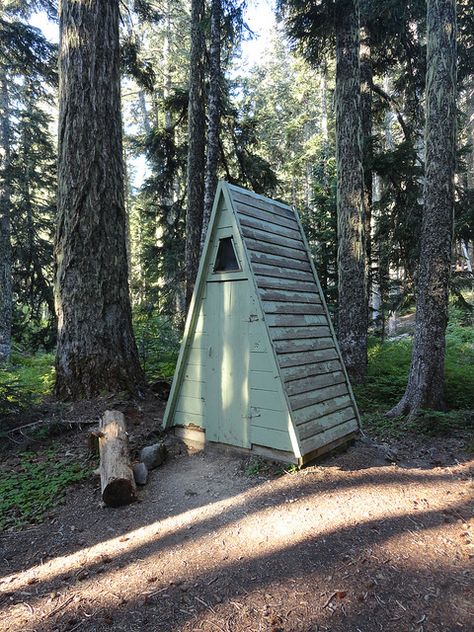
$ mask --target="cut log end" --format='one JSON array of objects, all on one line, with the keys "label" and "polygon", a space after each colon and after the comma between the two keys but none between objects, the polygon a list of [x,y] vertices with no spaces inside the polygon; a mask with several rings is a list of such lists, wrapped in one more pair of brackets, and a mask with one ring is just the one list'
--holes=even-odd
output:
[{"label": "cut log end", "polygon": [[117,479],[108,481],[102,492],[102,499],[105,504],[110,507],[118,507],[126,505],[136,500],[135,486],[129,479]]}]

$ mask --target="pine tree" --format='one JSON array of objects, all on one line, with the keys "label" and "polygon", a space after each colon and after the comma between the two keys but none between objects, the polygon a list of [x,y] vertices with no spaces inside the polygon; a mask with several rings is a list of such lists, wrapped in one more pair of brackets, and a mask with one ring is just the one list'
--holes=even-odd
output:
[{"label": "pine tree", "polygon": [[192,0],[191,7],[191,46],[189,88],[188,127],[188,138],[189,148],[188,152],[187,185],[186,236],[186,308],[190,304],[199,262],[204,203],[205,144],[206,121],[205,116],[205,84],[204,80],[205,64],[205,41],[203,28],[204,12],[204,0]]},{"label": "pine tree", "polygon": [[2,157],[0,188],[0,363],[6,362],[10,359],[11,347],[12,299],[12,264],[11,241],[11,196],[12,192],[11,175],[11,121],[10,98],[5,67],[0,64],[0,145]]},{"label": "pine tree", "polygon": [[63,0],[60,7],[60,80],[58,226],[56,238],[57,277],[56,284],[56,300],[59,330],[56,363],[56,392],[59,396],[73,399],[94,396],[102,391],[133,390],[144,380],[133,335],[128,287],[120,99],[119,18],[119,0],[78,2]]},{"label": "pine tree", "polygon": [[336,4],[336,136],[338,241],[338,338],[349,374],[358,383],[365,379],[367,364],[367,305],[366,266],[364,242],[364,179],[363,175],[360,108],[360,79],[359,46],[360,13],[358,0],[339,0]]},{"label": "pine tree", "polygon": [[217,173],[219,153],[219,138],[221,110],[221,85],[222,81],[221,60],[221,30],[222,0],[212,0],[211,7],[211,17],[209,67],[208,125],[206,169],[204,200],[204,207],[201,240],[201,248],[204,243],[218,180]]},{"label": "pine tree", "polygon": [[456,0],[427,0],[427,63],[426,86],[425,162],[424,198],[420,256],[416,300],[416,323],[412,359],[406,392],[400,402],[390,411],[390,415],[415,415],[421,408],[444,409],[444,377],[445,333],[448,315],[448,287],[451,265],[454,204],[454,175],[456,146]]}]

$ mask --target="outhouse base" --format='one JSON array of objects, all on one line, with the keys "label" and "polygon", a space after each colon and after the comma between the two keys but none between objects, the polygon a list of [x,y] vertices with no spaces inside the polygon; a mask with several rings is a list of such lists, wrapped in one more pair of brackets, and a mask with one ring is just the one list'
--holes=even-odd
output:
[{"label": "outhouse base", "polygon": [[217,450],[221,452],[244,455],[256,455],[261,456],[267,459],[285,463],[291,463],[301,467],[313,463],[323,456],[327,456],[331,452],[343,451],[350,446],[358,435],[358,432],[353,432],[347,435],[318,448],[300,457],[296,457],[293,453],[255,444],[250,448],[244,448],[216,442],[206,441],[205,430],[197,427],[183,426],[174,426],[174,434],[181,439],[186,446],[195,450]]}]

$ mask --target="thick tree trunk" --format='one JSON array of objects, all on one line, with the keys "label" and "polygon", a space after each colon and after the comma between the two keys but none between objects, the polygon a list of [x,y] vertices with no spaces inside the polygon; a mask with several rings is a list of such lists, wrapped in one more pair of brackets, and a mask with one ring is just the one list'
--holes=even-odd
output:
[{"label": "thick tree trunk", "polygon": [[0,68],[0,139],[1,155],[0,155],[2,175],[0,179],[0,363],[8,362],[11,352],[12,297],[12,259],[11,236],[11,127],[10,117],[11,119],[8,85],[4,70]]},{"label": "thick tree trunk", "polygon": [[219,148],[220,108],[221,78],[221,56],[220,51],[222,0],[212,0],[211,9],[211,32],[208,110],[207,160],[206,165],[204,208],[201,239],[201,252],[205,240],[218,180],[217,175]]},{"label": "thick tree trunk", "polygon": [[363,176],[360,107],[359,21],[359,0],[337,0],[336,5],[336,144],[337,179],[338,242],[338,336],[341,349],[349,374],[354,381],[361,382],[365,379],[367,362],[367,306],[366,263],[364,243],[364,181]]},{"label": "thick tree trunk", "polygon": [[186,244],[185,262],[186,274],[186,307],[189,307],[193,291],[199,263],[204,201],[205,143],[205,94],[204,71],[205,42],[203,30],[204,0],[192,0],[191,19],[191,50],[189,92],[188,135],[189,148],[188,153],[187,180]]},{"label": "thick tree trunk", "polygon": [[361,118],[364,176],[364,201],[365,219],[364,234],[365,242],[368,314],[369,318],[371,289],[372,283],[372,245],[371,232],[372,210],[372,186],[373,182],[372,171],[372,69],[371,50],[370,31],[366,22],[361,29],[360,54],[361,89]]},{"label": "thick tree trunk", "polygon": [[60,77],[58,226],[56,240],[57,275],[55,288],[58,319],[58,346],[56,360],[56,391],[59,396],[74,399],[93,396],[102,391],[133,390],[144,381],[132,330],[127,267],[121,113],[120,109],[119,0],[85,0],[81,2],[63,0],[60,4]]},{"label": "thick tree trunk", "polygon": [[448,285],[450,273],[454,207],[454,177],[456,142],[456,0],[427,0],[427,50],[424,199],[419,269],[418,270],[416,324],[411,365],[406,392],[399,404],[392,409],[389,414],[414,416],[420,408],[444,410],[444,378],[445,332],[448,316]]}]

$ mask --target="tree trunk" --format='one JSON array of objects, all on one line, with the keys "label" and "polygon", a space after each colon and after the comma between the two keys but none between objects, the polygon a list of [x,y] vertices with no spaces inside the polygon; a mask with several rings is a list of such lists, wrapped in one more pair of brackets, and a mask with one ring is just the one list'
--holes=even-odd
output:
[{"label": "tree trunk", "polygon": [[189,86],[188,139],[189,145],[188,154],[187,181],[186,241],[185,265],[186,271],[186,308],[189,307],[193,291],[199,263],[204,201],[205,143],[205,96],[204,73],[205,40],[203,30],[204,0],[192,0],[191,17],[191,53]]},{"label": "tree trunk", "polygon": [[75,399],[94,396],[103,391],[133,390],[144,381],[132,330],[126,246],[126,228],[120,99],[119,0],[89,0],[81,2],[63,0],[60,4],[60,87],[58,189],[58,225],[56,239],[57,274],[55,291],[58,320],[58,346],[56,360],[56,393],[61,397]]},{"label": "tree trunk", "polygon": [[352,379],[357,382],[363,381],[366,375],[367,359],[367,310],[366,263],[364,243],[364,185],[362,159],[360,107],[359,21],[359,0],[337,0],[336,5],[336,144],[337,179],[338,242],[338,338],[347,369]]},{"label": "tree trunk", "polygon": [[[368,318],[369,314],[372,279],[372,247],[371,232],[372,210],[372,186],[373,182],[372,173],[372,72],[370,32],[366,15],[365,22],[361,29],[360,56],[361,88],[361,119],[364,177],[364,199],[365,221],[364,231],[366,260],[367,294],[368,306]],[[366,5],[364,15],[369,9]]]},{"label": "tree trunk", "polygon": [[10,120],[11,116],[7,79],[3,69],[0,69],[0,147],[2,151],[1,162],[2,176],[0,180],[0,363],[5,363],[9,361],[11,349],[12,299],[12,259],[11,236],[11,126]]},{"label": "tree trunk", "polygon": [[399,403],[388,414],[413,416],[422,408],[441,410],[445,409],[444,384],[445,332],[448,316],[448,285],[450,273],[454,207],[454,176],[456,145],[456,9],[455,0],[427,0],[427,51],[424,196],[420,257],[418,273],[416,323],[412,359],[406,392]]},{"label": "tree trunk", "polygon": [[208,121],[207,154],[203,220],[201,238],[201,252],[205,240],[218,181],[217,174],[219,147],[220,109],[221,75],[221,58],[220,51],[222,0],[212,0],[211,11],[211,32],[209,89],[208,106]]}]

